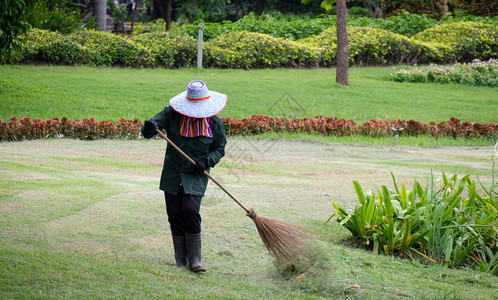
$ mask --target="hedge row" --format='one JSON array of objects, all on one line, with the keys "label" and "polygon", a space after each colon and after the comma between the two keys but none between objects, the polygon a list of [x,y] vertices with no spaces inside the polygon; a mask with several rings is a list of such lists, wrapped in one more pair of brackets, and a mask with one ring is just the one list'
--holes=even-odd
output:
[{"label": "hedge row", "polygon": [[449,61],[469,62],[474,59],[487,60],[498,57],[498,26],[496,26],[480,23],[467,22],[455,24],[447,24],[428,29],[413,36],[413,39],[427,43],[432,43],[435,41],[439,41],[450,49],[448,52],[444,53]]},{"label": "hedge row", "polygon": [[[440,123],[430,122],[425,124],[412,120],[379,120],[373,119],[360,125],[351,120],[321,117],[307,118],[290,120],[283,118],[274,118],[261,115],[256,115],[249,118],[239,120],[232,118],[222,118],[228,135],[254,135],[264,133],[307,133],[325,136],[349,136],[358,135],[378,138],[392,135],[395,131],[401,136],[425,136],[442,137],[485,138],[494,139],[498,138],[498,123],[483,124],[470,122],[462,122],[455,118]],[[136,139],[140,137],[140,130],[142,123],[139,119],[129,120],[122,118],[118,122],[102,121],[98,122],[93,118],[71,121],[65,117],[61,119],[55,118],[48,120],[24,118],[19,120],[14,115],[7,124],[0,119],[0,141],[16,141],[28,139],[63,138],[73,138],[85,140],[124,138],[129,139]]]},{"label": "hedge row", "polygon": [[298,133],[308,133],[326,136],[346,136],[359,135],[371,137],[386,137],[394,134],[395,129],[400,136],[422,136],[427,135],[435,137],[442,137],[487,138],[495,139],[498,135],[498,123],[475,123],[468,121],[462,123],[459,119],[453,118],[447,121],[438,123],[434,122],[424,123],[412,120],[381,120],[373,119],[358,125],[354,121],[349,120],[319,116],[312,118],[306,118],[290,120],[283,118],[275,118],[262,115],[256,115],[249,118],[238,120],[231,118],[222,118],[225,124],[226,130],[228,135],[252,135],[262,133],[277,133],[281,132]]},{"label": "hedge row", "polygon": [[52,138],[72,138],[85,140],[123,138],[130,139],[138,139],[142,123],[139,119],[129,120],[122,118],[117,122],[103,121],[98,122],[93,118],[72,121],[65,117],[61,119],[57,118],[53,118],[49,120],[36,119],[32,119],[25,117],[19,120],[14,115],[7,124],[0,119],[0,141],[11,141]]},{"label": "hedge row", "polygon": [[[130,37],[95,31],[85,31],[66,35],[37,29],[33,29],[29,34],[23,51],[14,58],[20,63],[44,63],[62,65],[121,66],[152,68],[157,67],[171,68],[194,67],[197,59],[197,43],[195,39],[187,36],[167,33],[148,33]],[[424,31],[410,38],[381,29],[349,26],[349,59],[351,64],[357,65],[414,64],[468,62],[474,59],[486,60],[498,57],[498,26],[488,24],[471,22],[464,22],[441,25]],[[318,35],[296,41],[258,33],[242,31],[225,34],[204,43],[203,67],[214,68],[242,68],[246,69],[284,67],[326,67],[335,65],[336,43],[336,27],[331,27]]]}]

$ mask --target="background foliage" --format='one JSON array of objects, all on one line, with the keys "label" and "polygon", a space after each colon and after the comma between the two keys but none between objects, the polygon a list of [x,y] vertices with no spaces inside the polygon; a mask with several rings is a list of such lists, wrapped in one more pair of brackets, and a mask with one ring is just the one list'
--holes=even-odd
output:
[{"label": "background foliage", "polygon": [[[197,23],[216,22],[222,23],[209,23],[206,29],[206,38],[211,39],[219,35],[234,31],[254,31],[292,39],[301,39],[321,32],[335,23],[335,16],[323,13],[333,13],[335,1],[307,0],[284,1],[280,0],[265,1],[241,0],[236,1],[218,0],[170,1],[172,14],[167,14],[162,0],[137,0],[134,7],[130,1],[122,0],[108,1],[108,26],[119,33],[141,33],[145,31],[170,29],[173,23],[173,31],[183,32],[195,37],[197,30]],[[437,21],[431,18],[444,19],[440,22],[454,21],[456,15],[460,21],[463,16],[469,21],[488,22],[483,16],[494,18],[497,14],[496,3],[491,0],[475,2],[453,0],[446,6],[446,0],[408,1],[409,2],[371,0],[359,2],[355,1],[349,2],[349,24],[360,26],[370,26],[384,29],[409,36],[436,25]],[[2,42],[0,46],[2,59],[11,61],[11,52],[15,47],[16,53],[20,48],[23,37],[30,27],[67,33],[80,31],[85,28],[96,28],[95,11],[91,0],[45,0],[11,1],[3,0],[5,9],[0,12],[1,28],[0,35]],[[376,18],[385,10],[384,17],[389,16],[388,19]]]},{"label": "background foliage", "polygon": [[426,14],[436,19],[442,19],[446,14],[447,10],[447,0],[427,0],[423,1],[415,0],[407,0],[403,1],[391,0],[382,0],[382,10],[383,16],[389,17],[387,16],[395,15],[403,11],[407,11],[412,13],[421,14]]},{"label": "background foliage", "polygon": [[12,52],[19,52],[22,48],[23,36],[29,31],[30,26],[26,20],[26,16],[29,11],[39,0],[2,0],[1,5],[2,9],[0,15],[0,57],[2,62],[8,61],[12,63]]},{"label": "background foliage", "polygon": [[[195,39],[184,35],[169,33],[149,33],[131,37],[95,31],[82,31],[66,35],[37,29],[30,31],[23,51],[14,58],[20,63],[45,63],[63,65],[117,66],[142,67],[160,67],[173,68],[193,66],[197,56],[197,45]],[[381,29],[349,26],[349,64],[362,65],[377,65],[467,62],[474,59],[487,60],[498,56],[498,26],[483,23],[467,22],[455,22],[428,29],[410,38]],[[308,38],[295,41],[259,33],[239,31],[228,33],[217,37],[205,43],[204,67],[253,69],[258,68],[293,67],[314,67],[335,65],[336,41],[335,27],[331,27],[321,33]]]},{"label": "background foliage", "polygon": [[53,1],[40,1],[31,9],[27,13],[25,17],[27,22],[33,28],[43,29],[60,32],[66,34],[82,30],[85,26],[81,13],[77,8],[64,5],[65,0],[57,0]]},{"label": "background foliage", "polygon": [[477,0],[479,1],[473,0],[454,0],[455,5],[460,9],[467,11],[470,14],[482,16],[487,16],[492,17],[497,16],[498,12],[498,3],[494,0]]},{"label": "background foliage", "polygon": [[[321,15],[316,17],[304,16],[290,16],[275,12],[263,15],[250,14],[234,22],[230,21],[224,21],[219,23],[205,22],[204,33],[204,37],[207,41],[219,35],[237,31],[246,31],[264,33],[277,37],[283,37],[296,40],[312,36],[320,33],[336,24],[336,15]],[[480,17],[459,12],[447,15],[444,19],[440,20],[435,19],[426,14],[416,14],[405,11],[403,11],[398,14],[385,18],[372,18],[348,16],[347,24],[354,26],[380,28],[389,31],[407,36],[411,36],[424,30],[438,25],[457,22],[466,22],[471,21],[498,25],[498,17],[489,18],[485,17]],[[192,37],[196,38],[198,33],[198,22],[183,24],[174,23],[171,32],[186,34]],[[147,30],[164,31],[164,26],[154,26],[153,23],[143,24],[141,32],[145,26]],[[159,19],[159,24],[163,21]]]}]

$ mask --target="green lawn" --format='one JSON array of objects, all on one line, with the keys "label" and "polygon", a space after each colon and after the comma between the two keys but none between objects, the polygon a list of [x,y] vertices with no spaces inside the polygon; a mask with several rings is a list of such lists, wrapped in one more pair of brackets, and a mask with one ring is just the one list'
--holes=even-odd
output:
[{"label": "green lawn", "polygon": [[273,143],[266,139],[256,140],[233,136],[228,142],[226,157],[212,171],[213,176],[244,204],[263,216],[297,223],[312,229],[317,236],[316,245],[322,251],[316,264],[299,272],[291,272],[277,267],[264,248],[253,222],[245,216],[245,212],[211,182],[201,208],[203,219],[203,262],[209,270],[204,274],[194,274],[186,269],[174,269],[173,251],[162,192],[157,189],[165,145],[163,140],[112,141],[46,140],[0,143],[0,299],[109,299],[113,298],[162,299],[480,299],[496,299],[498,281],[496,276],[468,269],[455,270],[439,265],[426,264],[390,256],[379,255],[354,247],[348,239],[350,234],[336,222],[324,223],[333,212],[331,202],[335,201],[348,208],[357,202],[352,181],[357,179],[365,190],[384,186],[393,187],[389,171],[395,174],[398,184],[404,183],[410,187],[414,177],[425,183],[432,169],[437,177],[447,169],[463,175],[469,170],[488,184],[491,178],[490,147],[442,147],[426,149],[388,146],[352,146],[346,144],[280,140]]},{"label": "green lawn", "polygon": [[136,118],[146,120],[167,105],[170,98],[185,90],[189,81],[197,79],[204,80],[210,89],[228,94],[229,103],[220,116],[224,117],[245,118],[258,114],[291,118],[313,117],[319,115],[349,119],[359,123],[373,118],[382,119],[398,119],[441,122],[453,117],[466,121],[490,123],[498,121],[498,89],[451,85],[400,83],[388,81],[391,67],[350,68],[350,86],[342,86],[335,83],[335,69],[285,69],[245,71],[241,70],[208,70],[186,69],[177,70],[109,68],[69,67],[0,66],[0,119],[6,121],[12,116],[48,119],[65,116],[71,119],[93,118],[115,121],[121,117],[129,119]]}]

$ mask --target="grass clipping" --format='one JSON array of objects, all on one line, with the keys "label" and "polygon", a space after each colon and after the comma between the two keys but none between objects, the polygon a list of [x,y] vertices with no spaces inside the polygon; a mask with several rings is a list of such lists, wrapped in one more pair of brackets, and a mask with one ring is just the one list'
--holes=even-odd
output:
[{"label": "grass clipping", "polygon": [[276,258],[277,273],[291,282],[298,288],[309,293],[330,293],[333,287],[330,283],[329,277],[332,270],[327,256],[318,245],[316,236],[308,230],[290,223],[259,216],[255,214],[253,208],[246,214],[253,219],[262,240],[265,246],[272,256]]},{"label": "grass clipping", "polygon": [[288,265],[293,268],[298,269],[313,263],[316,254],[311,245],[314,236],[306,230],[289,223],[260,216],[255,213],[251,208],[247,214],[254,222],[261,238],[265,246],[271,255],[275,257],[279,265]]}]

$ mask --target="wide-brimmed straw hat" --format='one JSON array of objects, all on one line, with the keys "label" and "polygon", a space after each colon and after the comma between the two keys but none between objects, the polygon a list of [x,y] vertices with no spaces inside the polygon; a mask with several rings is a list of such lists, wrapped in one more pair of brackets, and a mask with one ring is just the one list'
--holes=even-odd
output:
[{"label": "wide-brimmed straw hat", "polygon": [[209,91],[206,85],[203,81],[196,80],[189,83],[187,90],[170,99],[170,106],[176,111],[184,115],[195,118],[204,118],[213,116],[222,111],[226,105],[227,101],[227,95],[213,91]]}]

